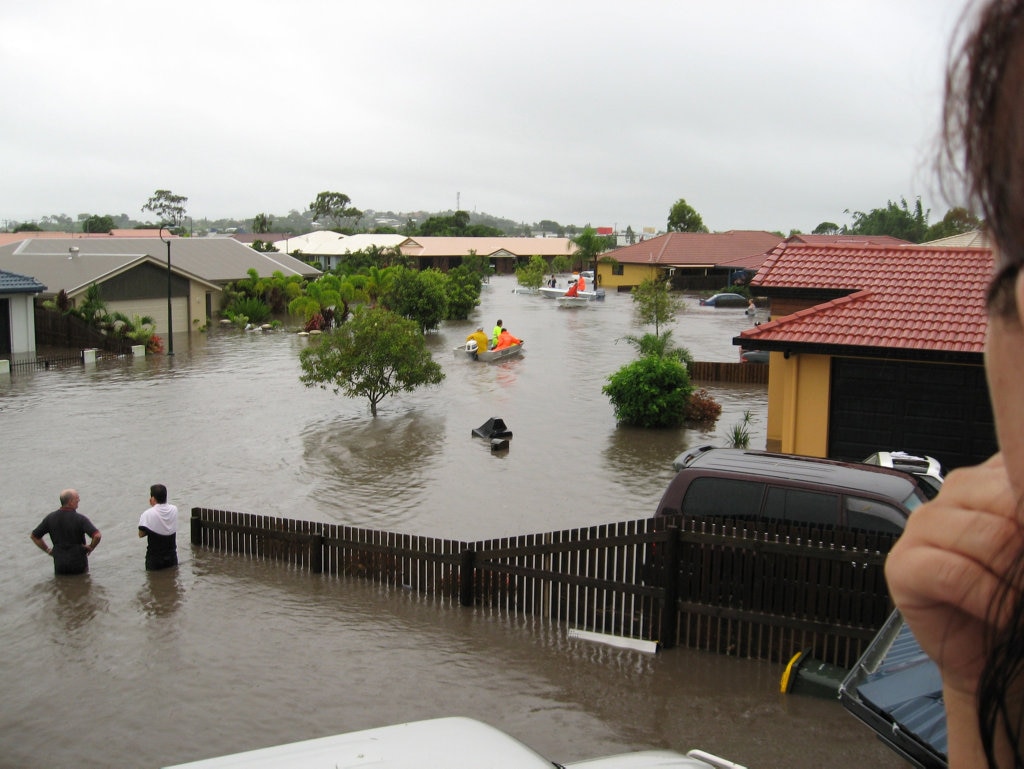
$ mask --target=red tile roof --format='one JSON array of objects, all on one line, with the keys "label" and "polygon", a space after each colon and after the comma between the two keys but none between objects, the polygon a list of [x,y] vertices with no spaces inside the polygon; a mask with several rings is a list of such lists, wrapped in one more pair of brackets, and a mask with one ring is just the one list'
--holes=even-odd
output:
[{"label": "red tile roof", "polygon": [[900,245],[912,245],[909,241],[887,235],[852,235],[798,234],[788,237],[787,242],[815,245],[839,244],[846,245],[861,245],[866,244],[895,246]]},{"label": "red tile roof", "polygon": [[768,252],[779,244],[782,239],[779,235],[764,231],[734,231],[718,233],[669,233],[609,252],[619,262],[629,264],[654,264],[665,267],[712,267],[718,265],[757,268]]},{"label": "red tile roof", "polygon": [[987,323],[984,300],[993,265],[991,250],[975,248],[939,248],[922,246],[810,245],[788,243],[774,250],[750,284],[766,290],[767,295],[818,290],[847,291],[851,293],[743,332],[739,339],[769,342],[982,354]]}]

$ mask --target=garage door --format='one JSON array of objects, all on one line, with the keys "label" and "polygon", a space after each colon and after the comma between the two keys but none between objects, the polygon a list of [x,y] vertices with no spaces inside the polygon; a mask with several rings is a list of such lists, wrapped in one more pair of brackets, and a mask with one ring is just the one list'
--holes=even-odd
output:
[{"label": "garage door", "polygon": [[[109,302],[107,306],[108,312],[120,312],[131,318],[137,315],[141,317],[147,315],[153,318],[156,324],[156,333],[161,334],[166,333],[167,323],[167,298],[158,299],[144,299],[119,302]],[[187,297],[172,297],[172,320],[175,333],[189,331],[188,301]]]},{"label": "garage door", "polygon": [[877,450],[902,450],[934,456],[948,469],[982,461],[995,451],[996,440],[983,367],[840,358],[834,358],[832,365],[832,389],[829,418],[829,457],[847,460],[860,460]]}]

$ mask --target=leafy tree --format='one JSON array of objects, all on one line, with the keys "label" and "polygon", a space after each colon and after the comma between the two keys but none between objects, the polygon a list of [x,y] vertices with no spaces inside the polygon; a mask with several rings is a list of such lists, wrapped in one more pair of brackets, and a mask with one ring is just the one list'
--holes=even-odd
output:
[{"label": "leafy tree", "polygon": [[424,221],[414,232],[406,233],[411,235],[461,237],[499,237],[505,235],[504,231],[499,228],[480,223],[471,225],[469,212],[459,210],[450,215],[444,216],[433,216]]},{"label": "leafy tree", "polygon": [[390,284],[386,291],[380,298],[381,304],[386,308],[403,317],[414,320],[418,323],[422,331],[436,329],[447,314],[447,282],[444,274],[435,268],[418,271],[396,266],[392,269]]},{"label": "leafy tree", "polygon": [[86,233],[110,233],[114,228],[114,223],[112,217],[108,215],[101,216],[99,215],[88,215],[82,221],[82,231]]},{"label": "leafy tree", "polygon": [[445,378],[442,369],[433,359],[416,322],[399,316],[385,309],[366,307],[356,312],[351,320],[332,332],[323,336],[300,353],[301,372],[300,381],[307,386],[331,387],[335,393],[341,392],[350,397],[364,397],[369,400],[372,416],[377,417],[377,406],[385,397],[400,392],[410,392],[419,386],[439,384]]},{"label": "leafy tree", "polygon": [[578,264],[582,270],[589,268],[594,270],[596,277],[597,259],[603,251],[611,249],[614,245],[609,243],[608,237],[600,235],[588,224],[581,233],[571,239],[578,249],[572,257],[574,270]]},{"label": "leafy tree", "polygon": [[569,257],[563,254],[558,254],[552,258],[550,265],[551,272],[556,273],[568,273],[572,268],[572,263]]},{"label": "leafy tree", "polygon": [[550,232],[554,233],[559,237],[565,237],[565,229],[555,221],[551,220],[541,220],[536,226],[541,232]]},{"label": "leafy tree", "polygon": [[338,273],[352,275],[366,270],[372,267],[383,268],[399,265],[407,267],[413,267],[414,258],[403,254],[399,246],[386,246],[370,245],[358,251],[348,253],[333,270]]},{"label": "leafy tree", "polygon": [[274,221],[264,213],[259,213],[254,218],[252,224],[252,231],[256,234],[265,234],[270,232]]},{"label": "leafy tree", "polygon": [[618,422],[645,428],[678,427],[684,423],[686,406],[693,389],[686,366],[672,357],[646,356],[623,367],[609,377],[602,390],[610,399]]},{"label": "leafy tree", "polygon": [[445,275],[447,283],[447,305],[446,320],[466,320],[474,308],[480,304],[481,282],[479,275],[463,265],[461,265],[449,270]]},{"label": "leafy tree", "polygon": [[541,255],[533,255],[527,263],[516,267],[515,272],[518,283],[525,288],[537,289],[543,284],[545,275],[548,269],[548,263]]},{"label": "leafy tree", "polygon": [[668,282],[653,278],[649,278],[633,288],[631,292],[636,318],[641,325],[655,325],[655,335],[659,334],[660,327],[672,321],[684,308],[684,303],[681,297],[671,292]]},{"label": "leafy tree", "polygon": [[481,282],[489,278],[493,273],[489,257],[482,255],[478,255],[474,249],[470,249],[468,255],[462,258],[461,266],[465,267],[471,272],[477,275]]},{"label": "leafy tree", "polygon": [[86,289],[82,301],[72,312],[92,327],[100,329],[108,328],[110,324],[110,318],[106,304],[102,299],[98,285],[94,282]]},{"label": "leafy tree", "polygon": [[[901,197],[899,205],[889,200],[886,207],[873,209],[867,213],[858,211],[852,213],[853,225],[845,229],[845,233],[861,235],[887,235],[916,243],[923,242],[928,228],[928,218],[930,211],[924,211],[920,198],[916,199],[913,209],[909,206],[905,198]],[[851,213],[847,209],[845,213]]]},{"label": "leafy tree", "polygon": [[14,233],[27,232],[40,232],[44,230],[37,223],[29,222],[25,223],[20,223],[15,226],[13,230]]},{"label": "leafy tree", "polygon": [[925,235],[925,241],[930,241],[974,231],[980,229],[983,224],[979,218],[963,207],[954,207],[947,212],[941,221],[929,227]]},{"label": "leafy tree", "polygon": [[636,242],[636,235],[634,231],[631,226],[627,226],[625,233],[627,242],[630,245],[634,245]]},{"label": "leafy tree", "polygon": [[704,224],[701,215],[681,197],[671,207],[668,215],[667,228],[668,232],[708,232],[708,228]]},{"label": "leafy tree", "polygon": [[351,276],[352,282],[363,294],[371,307],[375,307],[384,295],[389,291],[392,279],[397,268],[382,268],[375,266],[370,266],[362,271],[357,275]]},{"label": "leafy tree", "polygon": [[366,296],[349,276],[340,276],[326,273],[306,286],[305,293],[292,299],[288,306],[288,314],[302,316],[305,322],[305,330],[327,330],[336,324],[340,324],[348,317],[352,303],[365,300]]},{"label": "leafy tree", "polygon": [[263,253],[274,253],[278,252],[278,248],[273,243],[268,241],[264,241],[260,239],[255,239],[249,246],[254,250]]},{"label": "leafy tree", "polygon": [[824,221],[818,224],[812,232],[812,234],[819,235],[836,235],[841,234],[841,229],[837,223]]},{"label": "leafy tree", "polygon": [[353,219],[357,220],[362,217],[362,212],[351,206],[351,199],[345,193],[325,191],[319,193],[314,201],[309,204],[309,209],[318,220],[326,219],[333,220],[336,227],[341,227],[346,220]]},{"label": "leafy tree", "polygon": [[142,207],[141,211],[150,211],[158,216],[160,223],[179,226],[186,216],[186,209],[187,197],[176,195],[170,191],[157,189],[154,193]]}]

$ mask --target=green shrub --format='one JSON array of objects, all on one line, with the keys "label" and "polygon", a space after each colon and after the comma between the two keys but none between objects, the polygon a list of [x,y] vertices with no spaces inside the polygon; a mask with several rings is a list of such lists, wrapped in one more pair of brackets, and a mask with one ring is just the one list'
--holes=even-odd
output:
[{"label": "green shrub", "polygon": [[260,299],[255,297],[238,297],[224,311],[224,316],[233,320],[243,315],[251,323],[255,325],[264,323],[271,315],[270,306]]},{"label": "green shrub", "polygon": [[626,365],[610,376],[602,391],[608,395],[614,409],[616,418],[619,422],[640,427],[678,427],[684,423],[686,406],[693,389],[686,367],[678,361],[668,357],[648,356]]}]

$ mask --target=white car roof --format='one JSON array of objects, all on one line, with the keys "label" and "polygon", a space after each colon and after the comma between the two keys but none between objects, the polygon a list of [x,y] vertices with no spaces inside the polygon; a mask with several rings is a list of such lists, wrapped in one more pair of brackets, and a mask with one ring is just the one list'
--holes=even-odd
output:
[{"label": "white car roof", "polygon": [[[177,765],[166,769],[225,769],[231,767],[254,769],[395,769],[552,769],[557,766],[514,738],[495,728],[473,719],[458,716],[406,723],[280,745]],[[680,769],[708,769],[715,765],[671,751],[647,751],[565,765],[582,769],[609,769],[614,766],[635,769],[673,768]],[[730,767],[735,765],[724,762],[716,766]]]}]

